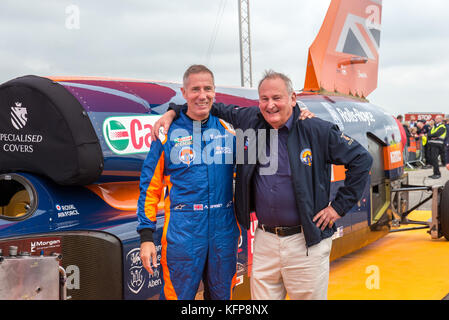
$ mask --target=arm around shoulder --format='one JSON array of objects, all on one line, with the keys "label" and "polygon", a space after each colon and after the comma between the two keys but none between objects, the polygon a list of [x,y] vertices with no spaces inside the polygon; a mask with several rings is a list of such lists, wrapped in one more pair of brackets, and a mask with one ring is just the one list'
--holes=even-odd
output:
[{"label": "arm around shoulder", "polygon": [[236,128],[245,128],[248,123],[252,119],[257,116],[260,111],[258,106],[248,107],[242,107],[235,105],[226,105],[222,103],[214,103],[211,110],[211,114],[228,122]]}]

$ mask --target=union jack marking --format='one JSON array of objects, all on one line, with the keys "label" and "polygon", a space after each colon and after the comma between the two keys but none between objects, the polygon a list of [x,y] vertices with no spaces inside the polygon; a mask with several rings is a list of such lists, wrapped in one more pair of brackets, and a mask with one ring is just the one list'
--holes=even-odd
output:
[{"label": "union jack marking", "polygon": [[[364,12],[368,15],[366,18],[351,14],[347,16],[336,46],[336,51],[349,54],[353,54],[375,60],[379,50],[380,44],[380,33],[381,29],[380,16],[381,8],[376,5],[369,5]],[[374,2],[379,3],[379,0]]]},{"label": "union jack marking", "polygon": [[203,210],[203,205],[201,204],[194,204],[193,208],[194,206],[194,211]]}]

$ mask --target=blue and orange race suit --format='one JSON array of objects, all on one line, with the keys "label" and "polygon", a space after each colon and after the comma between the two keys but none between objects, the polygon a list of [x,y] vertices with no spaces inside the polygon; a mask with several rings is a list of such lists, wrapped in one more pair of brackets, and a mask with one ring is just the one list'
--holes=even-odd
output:
[{"label": "blue and orange race suit", "polygon": [[161,261],[163,280],[161,299],[194,299],[202,278],[205,286],[205,296],[212,299],[230,299],[236,275],[237,253],[240,230],[234,214],[233,201],[233,183],[235,134],[225,122],[211,115],[206,122],[192,121],[183,111],[180,116],[172,124],[164,141],[157,140],[151,144],[151,148],[142,168],[137,214],[138,218],[138,231],[148,228],[154,231],[156,227],[157,206],[160,200],[164,184],[167,186],[164,203],[165,219],[161,241]]}]

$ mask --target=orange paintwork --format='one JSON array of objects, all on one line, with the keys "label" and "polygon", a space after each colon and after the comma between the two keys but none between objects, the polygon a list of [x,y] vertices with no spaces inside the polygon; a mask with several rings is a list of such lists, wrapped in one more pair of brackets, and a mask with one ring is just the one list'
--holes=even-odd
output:
[{"label": "orange paintwork", "polygon": [[89,189],[96,194],[101,198],[109,205],[114,208],[119,210],[134,211],[137,209],[137,202],[139,195],[139,181],[134,181],[130,182],[114,182],[99,184],[85,186]]},{"label": "orange paintwork", "polygon": [[[330,92],[336,92],[367,97],[377,86],[378,60],[378,48],[371,31],[380,32],[381,14],[381,4],[367,0],[332,0],[324,21],[317,36],[309,50],[304,91],[313,91],[317,92],[323,89]],[[349,38],[355,43],[361,44],[368,57],[361,57],[355,54],[344,53],[343,48]]]},{"label": "orange paintwork", "polygon": [[345,172],[346,170],[343,165],[332,165],[332,177],[331,181],[333,182],[345,180]]},{"label": "orange paintwork", "polygon": [[[90,185],[86,186],[89,189],[96,194],[101,198],[109,205],[114,208],[119,210],[132,211],[136,212],[137,208],[137,203],[139,195],[139,181],[132,181],[128,182],[114,182]],[[164,208],[164,202],[160,201],[158,205],[158,211],[163,210]],[[165,195],[161,195],[161,199],[163,199]]]},{"label": "orange paintwork", "polygon": [[383,148],[384,156],[384,170],[391,170],[396,169],[403,166],[403,160],[402,149],[403,151],[402,143],[398,143],[393,145],[387,146]]}]

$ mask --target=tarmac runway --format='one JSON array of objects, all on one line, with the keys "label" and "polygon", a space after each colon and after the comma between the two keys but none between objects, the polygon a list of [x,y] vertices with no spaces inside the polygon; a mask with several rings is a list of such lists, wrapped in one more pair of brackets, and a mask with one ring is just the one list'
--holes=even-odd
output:
[{"label": "tarmac runway", "polygon": [[[391,233],[371,244],[353,253],[331,262],[328,295],[328,300],[440,300],[449,298],[449,242],[444,237],[436,240],[432,240],[426,229],[415,230]],[[427,177],[432,174],[432,169],[422,169],[409,172],[409,183],[424,185],[445,184],[449,179],[449,171],[441,167],[442,178],[434,180]],[[409,215],[410,220],[426,221],[431,218],[430,201]],[[417,203],[422,196],[421,192],[415,192],[410,197],[411,204]]]},{"label": "tarmac runway", "polygon": [[[433,175],[433,169],[420,169],[406,172],[409,174],[409,184],[416,185],[423,185],[430,186],[439,184],[440,185],[444,185],[449,179],[449,171],[444,167],[440,167],[441,177],[440,179],[432,179],[427,176]],[[424,199],[426,196],[431,194],[428,192],[417,191],[409,193],[410,197],[410,207],[418,203],[421,198]],[[419,208],[419,210],[431,210],[431,202],[429,201]]]}]

